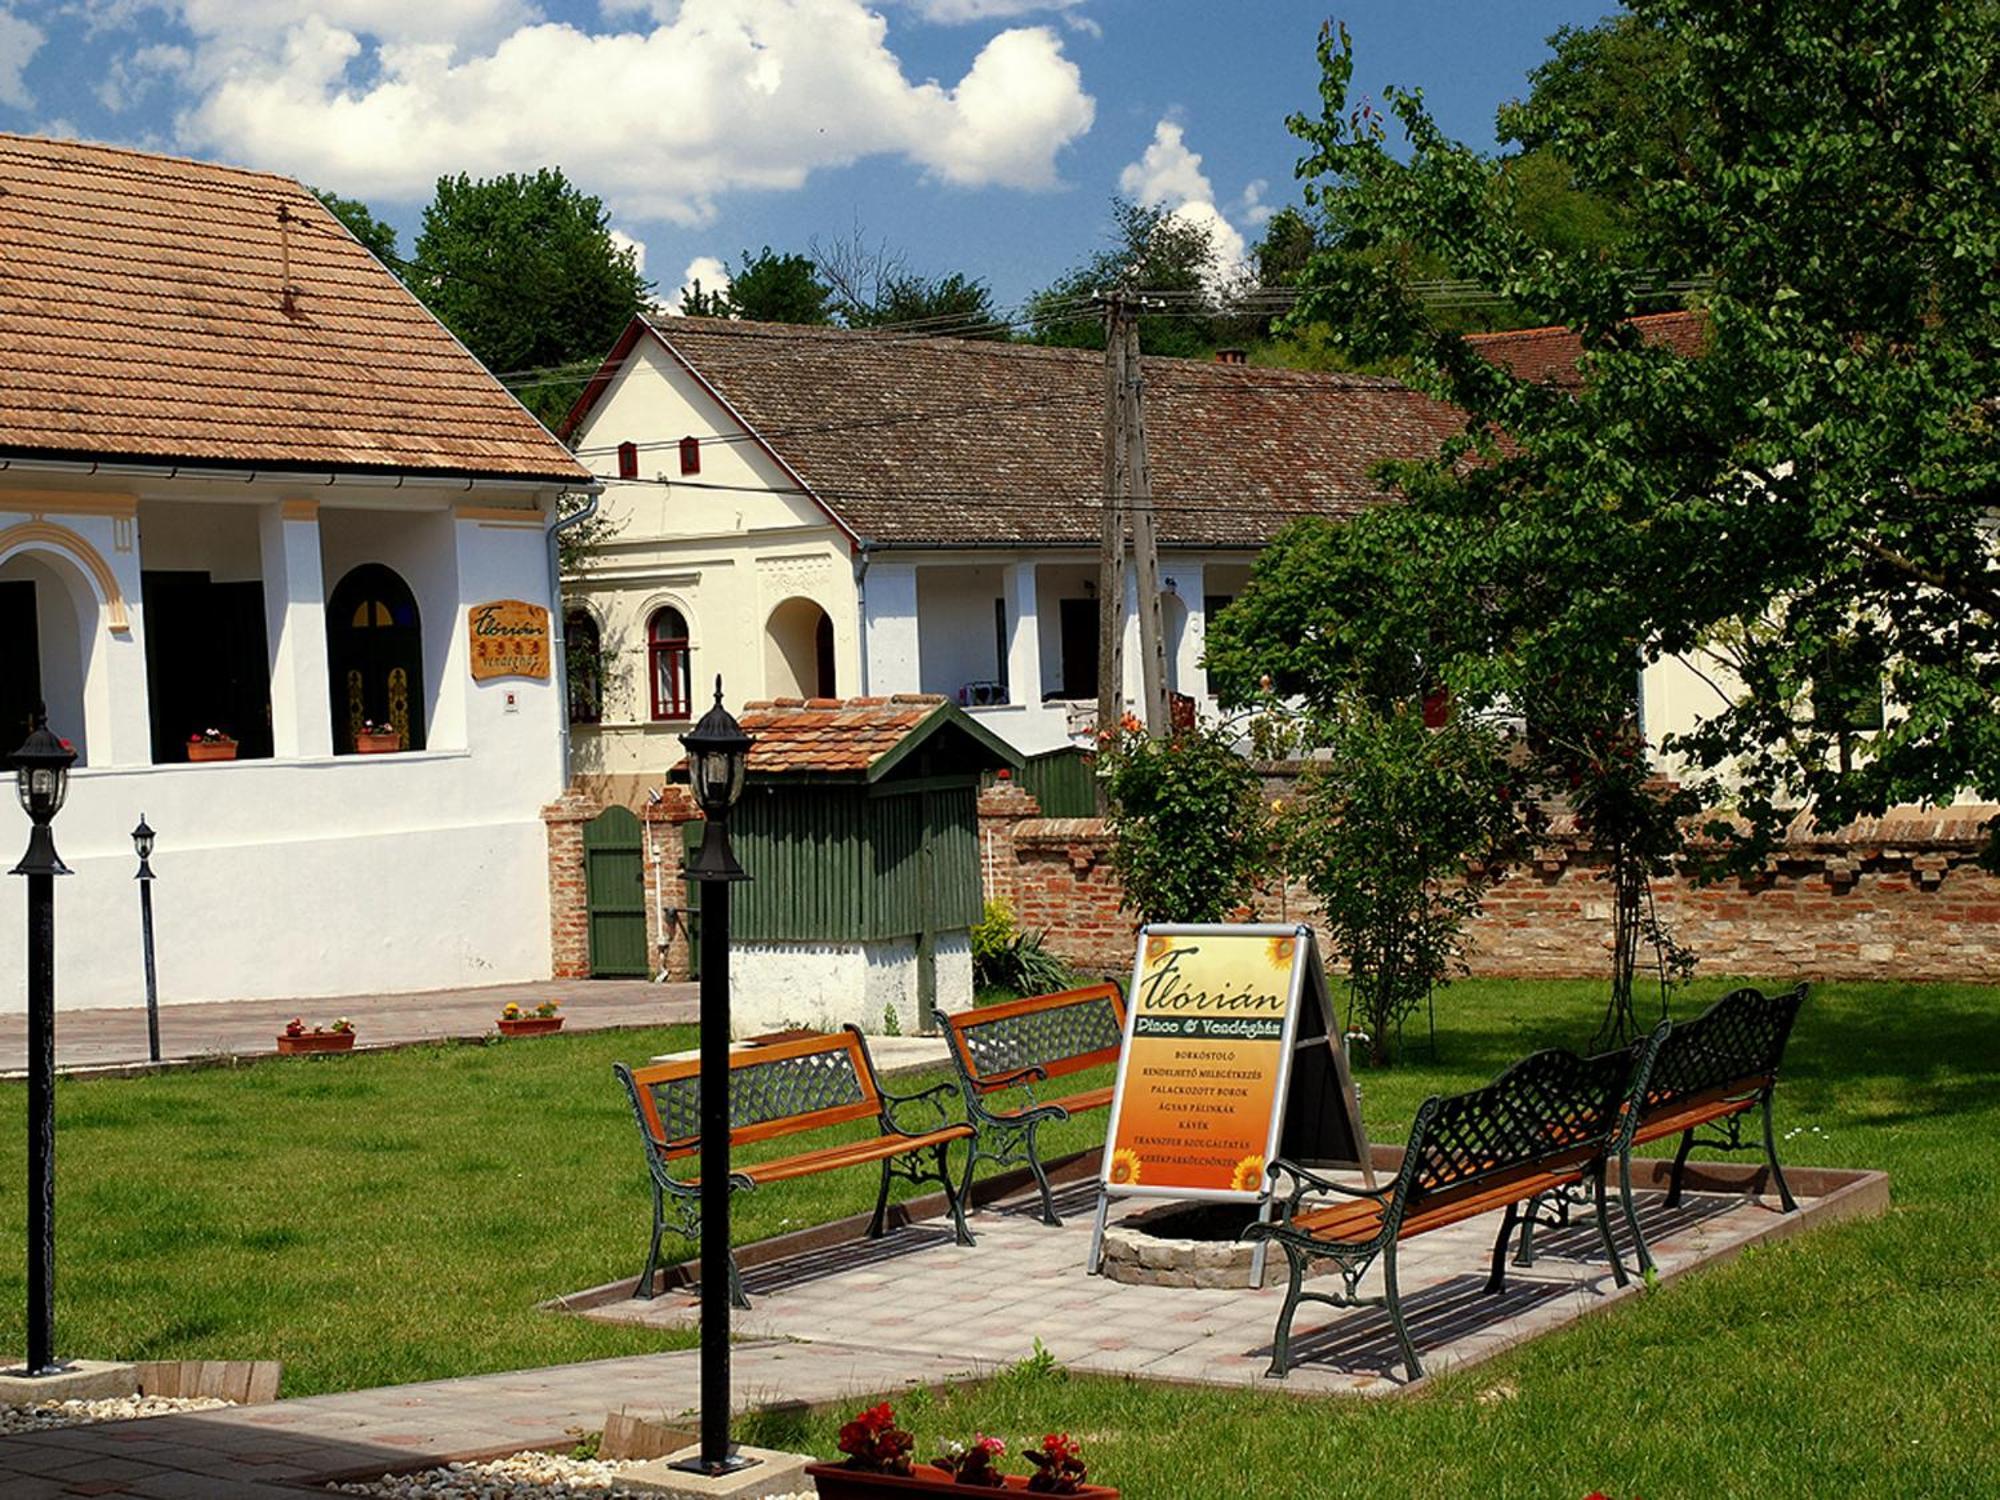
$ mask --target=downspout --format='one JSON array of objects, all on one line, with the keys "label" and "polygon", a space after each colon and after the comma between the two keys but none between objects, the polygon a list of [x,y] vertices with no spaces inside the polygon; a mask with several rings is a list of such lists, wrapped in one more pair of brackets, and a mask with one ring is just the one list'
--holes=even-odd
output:
[{"label": "downspout", "polygon": [[571,729],[568,714],[568,671],[565,614],[561,592],[559,534],[586,521],[596,515],[602,491],[592,490],[582,508],[567,516],[560,515],[562,500],[570,491],[559,493],[556,502],[556,513],[545,532],[554,645],[553,658],[561,673],[558,684],[560,740],[561,795],[569,790],[571,778]]},{"label": "downspout", "polygon": [[868,633],[868,619],[866,601],[866,577],[870,562],[871,544],[864,538],[856,543],[854,568],[857,608],[857,634],[860,674],[860,690],[858,696],[870,696]]}]

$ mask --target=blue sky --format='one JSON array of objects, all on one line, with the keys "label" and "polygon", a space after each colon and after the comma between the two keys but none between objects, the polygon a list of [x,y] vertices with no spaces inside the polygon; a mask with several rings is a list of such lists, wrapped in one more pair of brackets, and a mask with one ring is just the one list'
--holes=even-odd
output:
[{"label": "blue sky", "polygon": [[1285,114],[1315,103],[1314,36],[1328,13],[1346,20],[1356,42],[1358,88],[1419,84],[1452,134],[1489,145],[1495,105],[1518,94],[1557,26],[1596,21],[1609,0],[1403,0],[1139,0],[0,0],[0,129],[81,136],[269,168],[366,200],[403,230],[406,252],[435,176],[560,166],[611,207],[616,228],[644,246],[647,271],[670,295],[692,264],[766,244],[789,249],[854,228],[902,249],[915,269],[982,276],[1011,305],[1100,244],[1110,195],[1121,190],[1210,222],[1225,246],[1256,239],[1263,215],[1297,197]]}]

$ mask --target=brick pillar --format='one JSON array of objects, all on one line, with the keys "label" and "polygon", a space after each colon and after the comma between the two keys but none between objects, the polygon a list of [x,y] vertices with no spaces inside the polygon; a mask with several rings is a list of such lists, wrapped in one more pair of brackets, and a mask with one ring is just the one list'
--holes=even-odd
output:
[{"label": "brick pillar", "polygon": [[552,978],[583,979],[590,977],[589,929],[583,836],[583,827],[603,809],[598,800],[572,789],[540,812],[547,829],[549,857],[549,904],[551,927]]},{"label": "brick pillar", "polygon": [[1036,797],[1011,779],[1002,779],[981,790],[977,804],[977,820],[984,899],[1005,901],[1018,915],[1017,860],[1014,844],[1015,830],[1021,822],[1042,816]]},{"label": "brick pillar", "polygon": [[660,955],[662,968],[669,980],[686,981],[691,977],[692,963],[690,936],[685,918],[686,896],[683,825],[701,816],[687,787],[668,784],[660,802],[647,805],[641,811],[643,837],[647,842],[645,869],[648,931],[652,951]]}]

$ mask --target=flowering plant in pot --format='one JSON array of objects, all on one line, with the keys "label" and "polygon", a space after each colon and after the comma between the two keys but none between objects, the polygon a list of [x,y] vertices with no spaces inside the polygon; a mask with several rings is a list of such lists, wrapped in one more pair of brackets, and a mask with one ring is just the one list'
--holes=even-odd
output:
[{"label": "flowering plant in pot", "polygon": [[211,727],[197,731],[189,735],[187,743],[187,759],[192,762],[235,760],[239,742],[220,729]]},{"label": "flowering plant in pot", "polygon": [[497,1023],[502,1034],[509,1036],[539,1035],[561,1030],[564,1018],[560,1013],[560,1001],[545,1000],[526,1010],[518,1003],[510,1002],[504,1006]]},{"label": "flowering plant in pot", "polygon": [[390,723],[364,720],[356,733],[356,752],[362,754],[394,753],[402,750],[401,734]]},{"label": "flowering plant in pot", "polygon": [[340,1017],[327,1024],[308,1027],[301,1017],[293,1017],[277,1039],[278,1051],[284,1055],[330,1052],[351,1050],[355,1041],[355,1028],[348,1018]]},{"label": "flowering plant in pot", "polygon": [[814,1480],[820,1500],[883,1500],[890,1496],[959,1495],[967,1488],[987,1488],[1009,1492],[1072,1495],[1091,1500],[1117,1500],[1118,1490],[1087,1484],[1079,1445],[1065,1433],[1044,1437],[1041,1448],[1024,1454],[1036,1466],[1033,1475],[1004,1474],[999,1470],[1007,1450],[1003,1441],[980,1434],[969,1444],[950,1443],[933,1464],[912,1464],[910,1456],[915,1444],[910,1434],[896,1426],[893,1409],[885,1403],[865,1410],[841,1428],[838,1443],[844,1462],[807,1465],[805,1473]]}]

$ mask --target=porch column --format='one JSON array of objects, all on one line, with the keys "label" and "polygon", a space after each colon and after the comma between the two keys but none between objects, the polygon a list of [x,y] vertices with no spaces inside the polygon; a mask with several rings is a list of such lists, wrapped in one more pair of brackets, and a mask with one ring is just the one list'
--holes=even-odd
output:
[{"label": "porch column", "polygon": [[323,574],[317,500],[294,499],[263,507],[260,516],[262,575],[271,676],[270,697],[274,756],[281,758],[328,756],[333,753]]},{"label": "porch column", "polygon": [[920,671],[916,570],[914,564],[873,562],[864,579],[863,615],[866,657],[866,692],[874,696],[920,691]]},{"label": "porch column", "polygon": [[1007,655],[1007,675],[1010,703],[1038,709],[1043,699],[1042,663],[1038,611],[1036,564],[1029,561],[1008,566],[1005,580],[1009,629]]}]

